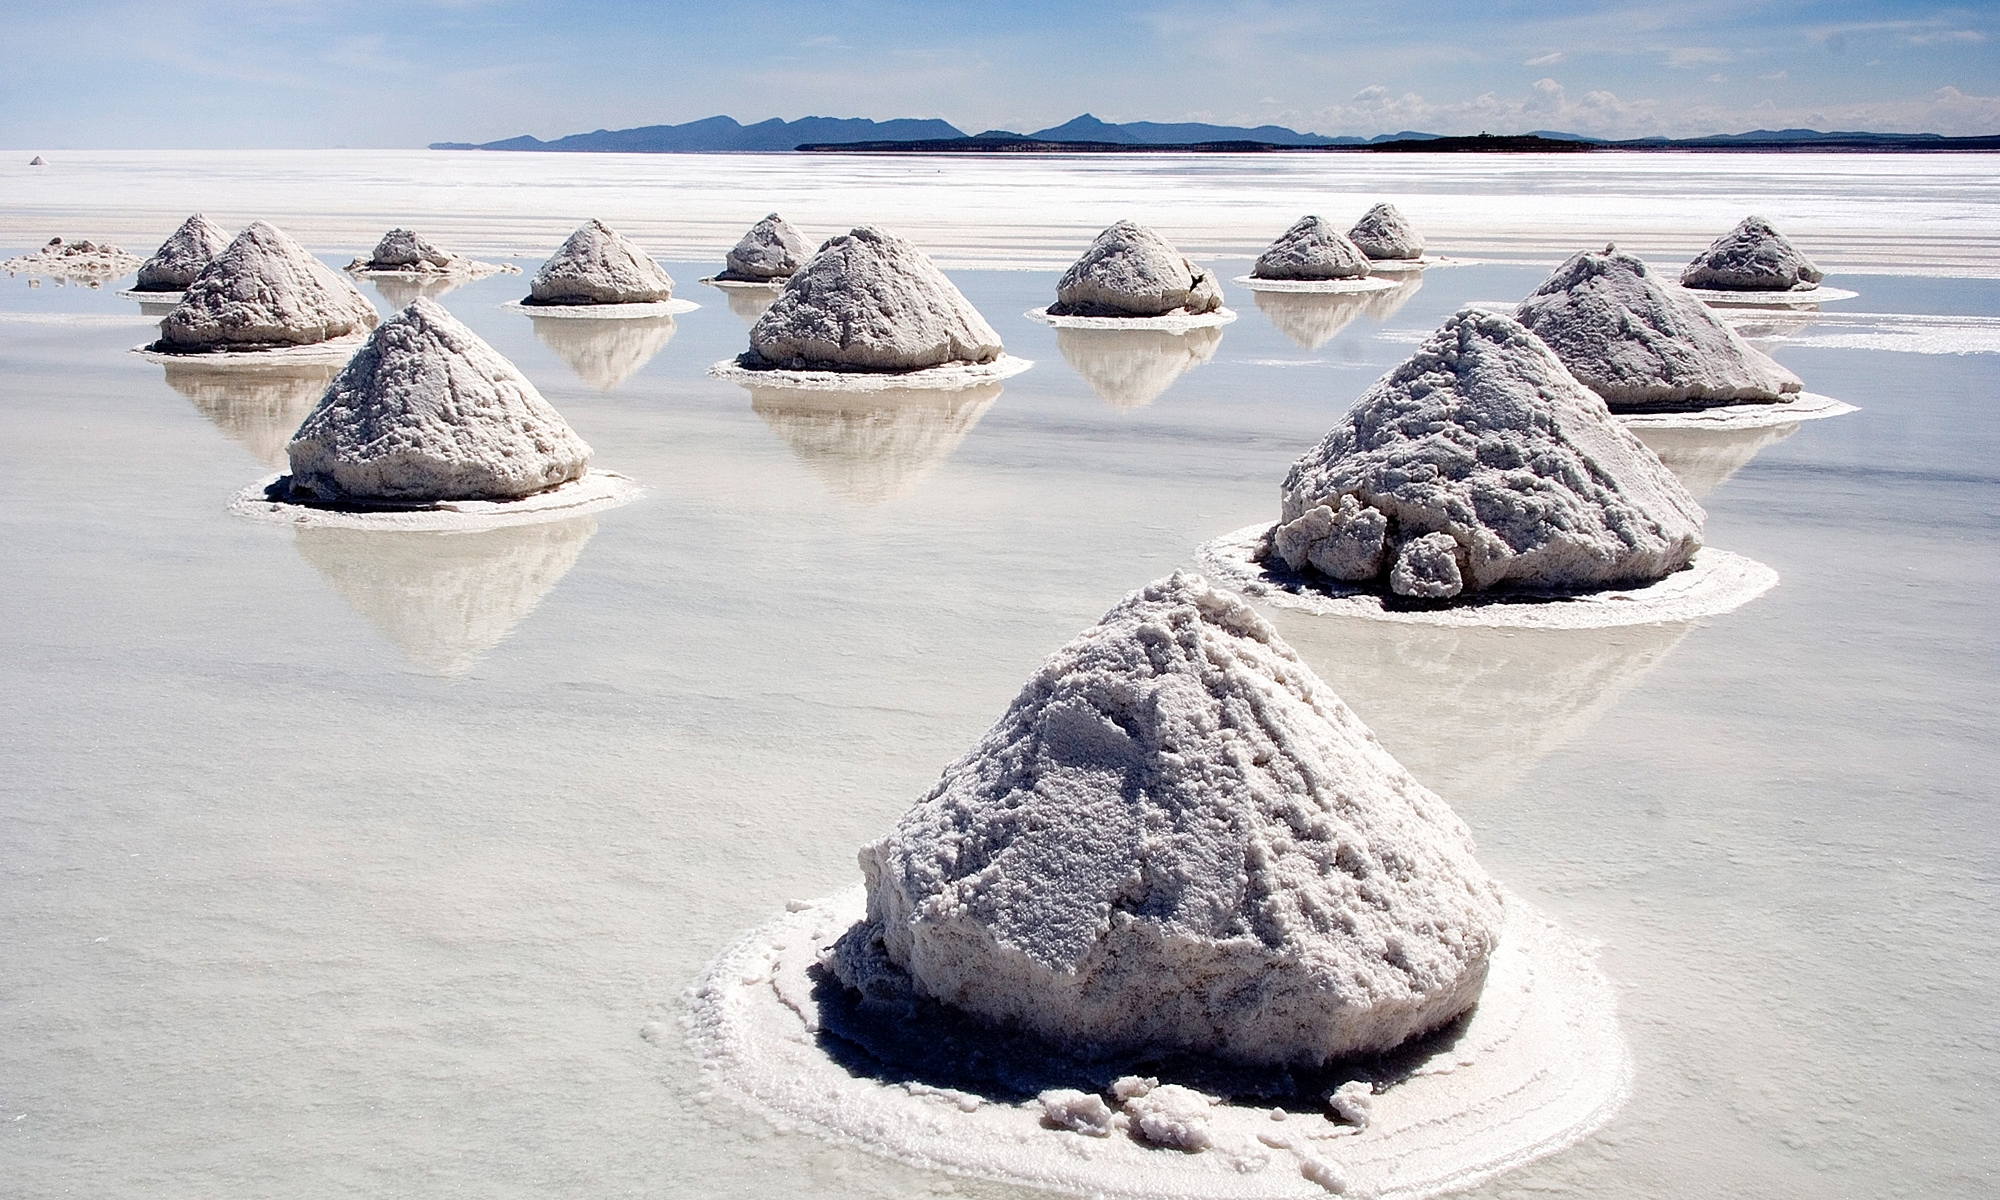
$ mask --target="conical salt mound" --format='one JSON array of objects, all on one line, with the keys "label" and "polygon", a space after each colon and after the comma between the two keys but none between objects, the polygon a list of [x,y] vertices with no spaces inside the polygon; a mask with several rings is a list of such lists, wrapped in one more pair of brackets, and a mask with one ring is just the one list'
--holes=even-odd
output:
[{"label": "conical salt mound", "polygon": [[1803,388],[1799,378],[1748,344],[1698,299],[1655,278],[1639,258],[1608,245],[1602,253],[1582,252],[1569,259],[1517,308],[1516,317],[1554,350],[1571,372],[1617,410],[1698,407],[1749,402],[1776,402]]},{"label": "conical salt mound", "polygon": [[986,363],[998,359],[1004,351],[998,334],[929,258],[909,242],[870,225],[828,240],[788,282],[783,292],[750,329],[750,364],[800,369],[906,371],[956,363]]},{"label": "conical salt mound", "polygon": [[1410,776],[1252,608],[1194,575],[1179,573],[1132,594],[1043,664],[998,722],[881,841],[862,849],[869,923],[842,939],[834,969],[864,993],[895,964],[924,994],[982,1018],[1028,1029],[1068,1049],[1088,1052],[1191,1051],[1245,1063],[1314,1066],[1339,1056],[1384,1051],[1457,1018],[1477,1001],[1502,919],[1501,897],[1476,860],[1468,831],[1447,805]]},{"label": "conical salt mound", "polygon": [[1251,271],[1252,277],[1279,280],[1328,280],[1366,277],[1370,271],[1369,260],[1354,243],[1318,216],[1305,216],[1269,246],[1256,261]]},{"label": "conical salt mound", "polygon": [[543,491],[586,474],[591,450],[513,365],[435,302],[421,298],[379,327],[336,377],[314,411],[307,416],[289,446],[290,491],[294,499],[364,504],[513,499]]},{"label": "conical salt mound", "polygon": [[231,240],[228,231],[198,212],[186,219],[139,269],[133,290],[175,292],[186,289],[207,265],[227,248]]},{"label": "conical salt mound", "polygon": [[421,235],[411,230],[397,228],[389,231],[382,237],[368,259],[357,264],[361,268],[377,270],[392,270],[418,272],[435,272],[449,270],[461,257],[437,247]]},{"label": "conical salt mound", "polygon": [[350,282],[322,264],[286,233],[259,220],[246,228],[190,282],[180,303],[161,322],[161,349],[188,351],[241,349],[316,344],[375,326],[377,312]]},{"label": "conical salt mound", "polygon": [[1654,581],[1688,565],[1701,543],[1702,509],[1672,473],[1527,328],[1504,316],[1466,308],[1450,319],[1409,360],[1375,382],[1316,448],[1294,463],[1283,485],[1282,520],[1272,539],[1273,552],[1290,566],[1351,583],[1386,583],[1395,594],[1430,600],[1497,588],[1581,590]]},{"label": "conical salt mound", "polygon": [[1395,206],[1386,202],[1375,204],[1346,235],[1368,258],[1379,260],[1413,260],[1421,257],[1424,249],[1424,239],[1407,221]]},{"label": "conical salt mound", "polygon": [[578,228],[533,276],[528,304],[573,305],[663,302],[672,298],[673,280],[651,257],[622,235],[594,218]]},{"label": "conical salt mound", "polygon": [[742,282],[762,282],[781,281],[796,273],[810,256],[810,249],[794,228],[776,213],[771,213],[751,227],[726,257],[725,270],[716,278]]},{"label": "conical salt mound", "polygon": [[1087,251],[1068,268],[1057,284],[1057,302],[1046,310],[1052,315],[1094,317],[1153,317],[1175,312],[1210,313],[1222,307],[1222,292],[1213,274],[1189,262],[1156,231],[1123,219],[1101,232]]},{"label": "conical salt mound", "polygon": [[1680,281],[1683,287],[1722,290],[1783,291],[1815,287],[1824,277],[1824,273],[1763,218],[1754,216],[1747,217],[1728,233],[1717,239],[1682,271]]}]

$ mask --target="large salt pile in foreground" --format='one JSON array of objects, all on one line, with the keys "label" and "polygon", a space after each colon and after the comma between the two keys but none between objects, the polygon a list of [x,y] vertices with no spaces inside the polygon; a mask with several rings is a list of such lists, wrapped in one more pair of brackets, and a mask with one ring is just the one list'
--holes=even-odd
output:
[{"label": "large salt pile in foreground", "polygon": [[1286,280],[1327,280],[1365,277],[1371,272],[1368,257],[1350,240],[1318,216],[1308,216],[1301,219],[1271,244],[1255,262],[1250,275],[1255,278]]},{"label": "large salt pile in foreground", "polygon": [[1412,260],[1421,258],[1424,248],[1424,240],[1394,205],[1385,202],[1374,205],[1353,227],[1347,236],[1368,258],[1378,260]]},{"label": "large salt pile in foreground", "polygon": [[1213,274],[1187,260],[1156,231],[1123,219],[1101,232],[1087,251],[1068,268],[1057,284],[1057,303],[1046,309],[1050,316],[1103,317],[1157,317],[1172,313],[1205,314],[1222,309],[1223,295]]},{"label": "large salt pile in foreground", "polygon": [[375,308],[345,279],[321,263],[286,233],[259,220],[238,234],[187,287],[181,301],[161,322],[162,339],[155,348],[169,352],[239,350],[308,345],[333,340],[374,326],[378,319]]},{"label": "large salt pile in foreground", "polygon": [[673,280],[655,261],[630,240],[594,218],[578,228],[532,277],[530,297],[524,303],[532,305],[566,306],[664,302],[672,299]]},{"label": "large salt pile in foreground", "polygon": [[133,291],[179,292],[187,288],[207,265],[227,248],[232,239],[226,230],[202,214],[196,213],[187,218],[139,268]]},{"label": "large salt pile in foreground", "polygon": [[1658,580],[1688,565],[1701,544],[1703,511],[1672,473],[1527,328],[1507,317],[1466,308],[1446,322],[1413,357],[1374,383],[1318,446],[1293,465],[1284,483],[1282,520],[1272,537],[1272,551],[1296,571],[1309,567],[1332,579],[1352,583],[1385,583],[1397,595],[1434,600],[1496,588],[1580,590]]},{"label": "large salt pile in foreground", "polygon": [[1365,727],[1245,602],[1179,573],[1132,594],[1044,664],[993,728],[883,840],[862,850],[869,920],[842,939],[833,969],[865,994],[904,972],[920,992],[988,1021],[1027,1029],[1065,1048],[1088,1053],[1183,1050],[1248,1064],[1318,1065],[1338,1056],[1383,1051],[1451,1021],[1477,1002],[1503,917],[1500,893],[1478,864],[1465,825],[1382,749]]},{"label": "large salt pile in foreground", "polygon": [[1679,279],[1683,287],[1718,290],[1779,291],[1814,288],[1824,277],[1824,273],[1763,218],[1752,215],[1718,239],[1684,269]]},{"label": "large salt pile in foreground", "polygon": [[1553,349],[1572,373],[1616,409],[1691,408],[1744,403],[1775,403],[1803,388],[1800,379],[1746,342],[1696,298],[1655,278],[1639,258],[1608,245],[1602,253],[1584,252],[1573,256],[1519,306],[1515,317]]},{"label": "large salt pile in foreground", "polygon": [[421,298],[380,326],[345,366],[289,444],[290,494],[296,500],[360,504],[513,499],[544,491],[585,475],[592,451],[512,364],[434,301]]},{"label": "large salt pile in foreground", "polygon": [[810,257],[810,249],[795,229],[774,211],[753,225],[726,255],[725,268],[716,278],[722,281],[758,283],[781,283],[797,272]]},{"label": "large salt pile in foreground", "polygon": [[1001,338],[935,264],[913,244],[873,226],[863,226],[828,241],[792,276],[782,293],[750,330],[750,351],[738,364],[751,369],[912,371],[952,364],[985,364],[1002,358]]}]

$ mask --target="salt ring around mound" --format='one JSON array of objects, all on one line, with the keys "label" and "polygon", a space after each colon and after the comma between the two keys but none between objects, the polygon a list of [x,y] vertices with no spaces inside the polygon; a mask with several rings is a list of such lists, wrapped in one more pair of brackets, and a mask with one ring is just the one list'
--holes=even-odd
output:
[{"label": "salt ring around mound", "polygon": [[1383,279],[1375,276],[1322,280],[1296,280],[1268,279],[1247,275],[1234,278],[1232,282],[1253,291],[1300,294],[1327,294],[1362,293],[1401,287],[1404,281]]},{"label": "salt ring around mound", "polygon": [[1029,319],[1058,328],[1154,330],[1172,333],[1182,333],[1192,329],[1222,326],[1234,322],[1239,314],[1226,307],[1208,313],[1192,314],[1183,310],[1152,317],[1099,317],[1050,315],[1046,306],[1026,311],[1024,315]]},{"label": "salt ring around mound", "polygon": [[145,302],[152,302],[178,304],[184,296],[184,290],[178,289],[169,291],[161,290],[145,290],[134,288],[120,290],[117,295],[121,298]]},{"label": "salt ring around mound", "polygon": [[234,515],[275,523],[320,528],[414,532],[470,532],[559,521],[629,503],[645,493],[632,479],[616,472],[592,469],[583,477],[530,496],[504,501],[445,501],[400,507],[305,504],[272,498],[268,489],[288,476],[276,473],[235,494],[227,509]]},{"label": "salt ring around mound", "polygon": [[1613,416],[1628,427],[1636,429],[1706,429],[1732,431],[1765,428],[1842,415],[1859,410],[1857,406],[1816,393],[1800,392],[1781,402],[1731,404],[1691,410],[1648,412],[1614,412]]},{"label": "salt ring around mound", "polygon": [[1812,288],[1788,290],[1739,290],[1682,288],[1689,294],[1712,307],[1748,308],[1811,308],[1822,303],[1856,298],[1860,293],[1845,289],[1820,286]]},{"label": "salt ring around mound", "polygon": [[1197,548],[1196,561],[1213,580],[1258,600],[1319,615],[1367,618],[1392,622],[1453,627],[1580,629],[1685,621],[1727,613],[1764,594],[1779,582],[1776,570],[1741,555],[1706,547],[1696,552],[1689,567],[1649,585],[1572,594],[1474,593],[1437,606],[1409,604],[1375,589],[1343,584],[1317,576],[1308,580],[1278,563],[1275,570],[1255,558],[1273,525],[1259,523],[1220,537]]},{"label": "salt ring around mound", "polygon": [[728,1086],[737,1099],[785,1128],[797,1126],[825,1139],[933,1170],[1082,1195],[1180,1200],[1325,1197],[1330,1189],[1304,1174],[1310,1164],[1346,1180],[1348,1193],[1407,1200],[1459,1191],[1574,1144],[1608,1122],[1630,1094],[1631,1058],[1616,1019],[1616,997],[1586,948],[1518,898],[1505,894],[1506,919],[1479,1004],[1456,1037],[1372,1099],[1370,1122],[1360,1131],[1308,1112],[1275,1121],[1269,1108],[1219,1105],[1207,1111],[1212,1147],[1196,1154],[1151,1147],[1119,1133],[1101,1139],[1047,1126],[1037,1100],[1017,1104],[917,1082],[887,1083],[854,1073],[823,1048],[813,971],[823,950],[865,914],[865,889],[858,887],[833,897],[800,905],[726,949],[691,987],[689,1041],[708,1079]]},{"label": "salt ring around mound", "polygon": [[1435,256],[1427,255],[1412,259],[1368,259],[1371,273],[1406,273],[1423,270],[1427,267],[1458,263],[1464,261]]},{"label": "salt ring around mound", "polygon": [[498,274],[520,274],[520,268],[512,264],[479,263],[470,268],[429,271],[351,266],[344,269],[346,273],[360,278],[418,282],[445,281],[470,281]]},{"label": "salt ring around mound", "polygon": [[701,278],[698,283],[726,290],[756,291],[765,292],[781,292],[788,281],[788,276],[764,281],[726,279],[714,276]]},{"label": "salt ring around mound", "polygon": [[1004,353],[991,363],[949,363],[913,371],[816,370],[781,368],[745,368],[735,358],[718,362],[708,368],[708,376],[742,384],[827,392],[868,392],[891,389],[952,391],[1009,378],[1031,368],[1035,362]]},{"label": "salt ring around mound", "polygon": [[501,307],[540,317],[592,320],[634,319],[675,315],[692,311],[702,307],[697,302],[676,298],[664,301],[599,304],[528,304],[518,301],[505,302]]},{"label": "salt ring around mound", "polygon": [[365,342],[369,331],[359,330],[341,337],[317,343],[249,349],[167,352],[157,351],[155,342],[133,347],[132,351],[148,361],[163,364],[186,364],[226,368],[240,366],[261,366],[277,364],[311,364],[322,363],[345,364]]}]

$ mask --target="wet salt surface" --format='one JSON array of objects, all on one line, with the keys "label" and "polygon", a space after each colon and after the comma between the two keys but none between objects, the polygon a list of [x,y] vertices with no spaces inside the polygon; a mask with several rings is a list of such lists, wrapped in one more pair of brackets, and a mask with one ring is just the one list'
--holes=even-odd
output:
[{"label": "wet salt surface", "polygon": [[[11,577],[0,599],[0,788],[0,1173],[25,1194],[769,1196],[773,1185],[830,1197],[1032,1193],[928,1173],[779,1131],[702,1088],[681,1031],[681,992],[720,949],[798,899],[856,883],[854,859],[999,713],[1037,663],[1130,589],[1187,562],[1199,541],[1274,515],[1282,472],[1404,348],[1379,332],[1433,327],[1464,301],[1525,295],[1545,264],[1436,269],[1393,317],[1362,314],[1306,352],[1241,295],[1212,357],[1139,407],[1114,408],[1075,372],[1051,330],[1018,316],[1050,293],[1060,262],[1041,272],[953,271],[1014,352],[1039,364],[933,437],[934,411],[769,405],[702,372],[744,347],[744,323],[718,303],[678,318],[671,340],[591,352],[621,365],[610,388],[500,306],[520,289],[508,276],[469,283],[442,301],[527,373],[613,469],[648,489],[636,504],[527,534],[331,538],[229,518],[228,495],[258,477],[291,392],[186,395],[134,354],[136,304],[103,290],[0,284],[0,506]],[[1781,586],[1731,615],[1692,625],[1589,631],[1438,630],[1270,613],[1282,631],[1399,756],[1471,823],[1491,873],[1601,952],[1635,1056],[1635,1097],[1606,1131],[1477,1193],[1678,1197],[1716,1184],[1739,1196],[1984,1196],[1995,1188],[1999,887],[1994,589],[2000,578],[2000,389],[1985,355],[1772,341],[1770,351],[1815,389],[1863,406],[1736,454],[1673,447],[1702,470],[1711,541],[1777,568]],[[1871,275],[1868,313],[2000,319],[2000,282]],[[404,208],[341,195],[360,232],[309,245],[342,263]],[[994,246],[1056,242],[1021,213],[1067,211],[1024,188]],[[216,183],[161,165],[155,191],[174,205]],[[731,224],[668,271],[697,279],[739,230]],[[1653,231],[1638,233],[1693,254],[1715,230]],[[253,194],[308,209],[307,178]],[[468,248],[505,243],[516,227],[495,216]],[[1850,180],[1813,202],[1847,220]],[[43,220],[10,199],[5,228]],[[727,211],[770,208],[756,188]]]}]

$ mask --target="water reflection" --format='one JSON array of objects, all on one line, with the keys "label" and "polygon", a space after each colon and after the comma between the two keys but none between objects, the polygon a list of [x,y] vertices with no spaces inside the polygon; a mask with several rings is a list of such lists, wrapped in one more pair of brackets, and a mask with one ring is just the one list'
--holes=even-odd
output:
[{"label": "water reflection", "polygon": [[415,667],[443,676],[463,675],[515,628],[571,569],[597,528],[595,518],[587,515],[563,521],[468,533],[432,533],[295,527],[296,546],[302,558],[320,572],[349,605],[378,628]]},{"label": "water reflection", "polygon": [[673,338],[676,328],[673,316],[600,320],[535,316],[530,314],[535,336],[565,362],[586,383],[602,391],[610,391],[646,365]]},{"label": "water reflection", "polygon": [[1365,315],[1380,321],[1397,312],[1422,286],[1422,274],[1412,274],[1407,280],[1392,288],[1372,291],[1322,294],[1267,291],[1252,291],[1253,300],[1261,313],[1282,333],[1304,349],[1317,350],[1358,317]]},{"label": "water reflection", "polygon": [[225,369],[194,363],[164,363],[165,382],[190,400],[201,413],[261,462],[278,468],[287,464],[286,447],[302,420],[316,404],[341,366],[336,363],[236,366]]},{"label": "water reflection", "polygon": [[1753,343],[1765,343],[1760,348],[1768,349],[1768,343],[1794,334],[1815,323],[1820,314],[1815,309],[1715,310],[1738,335]]},{"label": "water reflection", "polygon": [[878,504],[909,495],[930,472],[947,459],[1003,389],[1000,383],[988,383],[953,391],[911,390],[847,393],[763,387],[751,387],[752,408],[798,457],[835,495],[862,504]]},{"label": "water reflection", "polygon": [[1222,338],[1222,328],[1203,327],[1176,334],[1157,330],[1056,329],[1057,350],[1090,388],[1115,410],[1128,411],[1151,403],[1186,372],[1213,359]]},{"label": "water reflection", "polygon": [[753,325],[781,294],[781,288],[722,288],[729,310],[747,325]]},{"label": "water reflection", "polygon": [[172,299],[134,296],[139,308],[141,315],[151,317],[164,317],[170,313],[178,306],[180,293],[172,293]]},{"label": "water reflection", "polygon": [[1738,430],[1636,428],[1632,431],[1663,460],[1697,499],[1704,497],[1719,487],[1758,454],[1764,447],[1792,436],[1799,427],[1796,423],[1772,427]]},{"label": "water reflection", "polygon": [[1687,622],[1591,630],[1451,629],[1353,619],[1333,619],[1282,609],[1266,609],[1281,634],[1375,732],[1385,746],[1425,784],[1447,798],[1498,791],[1517,780],[1546,755],[1580,738],[1695,627]]},{"label": "water reflection", "polygon": [[394,311],[399,311],[421,297],[435,300],[456,289],[469,280],[464,277],[400,278],[370,275],[367,279]]}]

